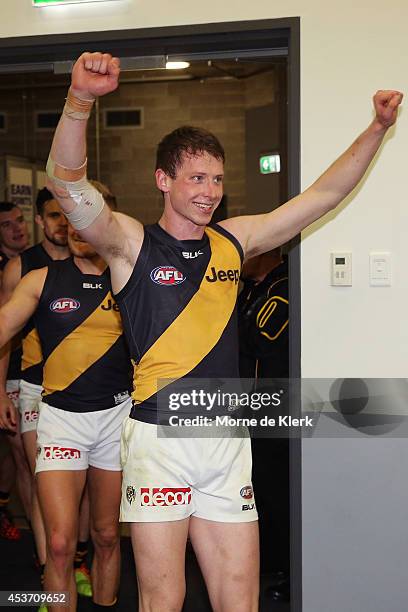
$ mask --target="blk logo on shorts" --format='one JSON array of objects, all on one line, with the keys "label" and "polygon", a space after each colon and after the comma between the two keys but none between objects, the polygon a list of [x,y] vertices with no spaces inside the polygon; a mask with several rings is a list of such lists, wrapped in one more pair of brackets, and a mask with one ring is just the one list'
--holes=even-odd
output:
[{"label": "blk logo on shorts", "polygon": [[56,446],[43,446],[43,460],[67,460],[78,459],[82,456],[80,450],[72,448]]},{"label": "blk logo on shorts", "polygon": [[140,488],[141,500],[141,506],[170,506],[187,505],[191,503],[191,487],[187,487],[183,488]]},{"label": "blk logo on shorts", "polygon": [[23,417],[23,421],[26,423],[31,423],[37,421],[38,419],[39,414],[38,411],[31,410],[33,411],[24,411]]},{"label": "blk logo on shorts", "polygon": [[80,302],[72,298],[62,297],[64,298],[59,298],[53,301],[50,305],[50,311],[63,314],[67,313],[72,312],[80,308]]},{"label": "blk logo on shorts", "polygon": [[160,266],[155,268],[151,271],[150,276],[151,280],[157,284],[162,285],[176,285],[180,284],[185,281],[185,276],[173,266]]},{"label": "blk logo on shorts", "polygon": [[255,504],[254,502],[250,504],[246,504],[242,505],[242,511],[254,510],[253,509],[255,508]]},{"label": "blk logo on shorts", "polygon": [[240,493],[241,497],[247,500],[252,499],[253,497],[253,490],[252,486],[248,486],[250,485],[243,487],[240,491]]}]

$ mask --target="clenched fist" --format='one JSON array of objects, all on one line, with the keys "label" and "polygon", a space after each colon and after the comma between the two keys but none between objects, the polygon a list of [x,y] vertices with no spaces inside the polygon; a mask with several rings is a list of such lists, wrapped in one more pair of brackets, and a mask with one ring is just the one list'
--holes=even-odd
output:
[{"label": "clenched fist", "polygon": [[87,99],[91,100],[96,97],[104,95],[113,91],[117,88],[120,71],[120,62],[118,58],[112,57],[109,53],[92,52],[94,53],[84,52],[78,59],[74,65],[71,78],[71,89],[73,93],[82,99]]},{"label": "clenched fist", "polygon": [[376,119],[384,128],[388,128],[394,124],[397,118],[398,108],[401,103],[403,96],[401,92],[393,90],[379,90],[375,95],[373,99],[376,115]]}]

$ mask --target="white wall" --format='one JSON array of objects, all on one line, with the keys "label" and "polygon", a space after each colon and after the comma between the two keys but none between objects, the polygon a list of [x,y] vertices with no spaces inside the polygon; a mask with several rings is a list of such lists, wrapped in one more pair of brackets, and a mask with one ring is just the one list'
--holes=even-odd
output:
[{"label": "white wall", "polygon": [[[301,62],[302,184],[306,186],[336,157],[369,122],[371,115],[370,97],[379,88],[407,89],[407,75],[403,60],[407,55],[407,27],[408,7],[405,0],[394,0],[391,7],[378,0],[346,0],[339,2],[288,0],[275,8],[266,0],[249,3],[209,0],[204,3],[185,4],[184,0],[147,2],[132,0],[117,0],[109,2],[48,8],[32,8],[30,0],[14,0],[3,5],[1,35],[5,37],[115,29],[150,27],[301,16]],[[302,246],[302,296],[303,338],[302,364],[304,376],[404,376],[408,359],[408,326],[405,315],[407,284],[405,271],[404,240],[407,217],[405,201],[405,165],[408,124],[403,112],[398,128],[391,136],[362,189],[355,196],[344,210],[317,232],[306,231]],[[370,250],[389,250],[393,253],[394,273],[393,285],[389,288],[369,288],[368,283],[368,254]],[[334,250],[352,250],[354,263],[354,284],[352,288],[330,288],[329,283],[329,251]]]},{"label": "white wall", "polygon": [[[60,9],[31,9],[30,0],[15,0],[2,7],[1,35],[5,37],[108,29],[150,27],[301,16],[301,58],[302,186],[307,186],[351,141],[368,123],[372,116],[370,98],[378,88],[394,88],[408,91],[406,58],[408,54],[408,6],[405,0],[395,0],[391,3],[375,0],[344,0],[340,2],[294,0],[278,3],[262,0],[247,3],[215,0],[186,4],[185,0],[147,2],[120,0],[102,5],[73,6]],[[397,129],[392,131],[365,182],[337,215],[304,233],[302,247],[302,376],[319,377],[406,377],[408,358],[407,275],[405,270],[408,217],[406,177],[408,130],[407,116],[403,110]],[[332,442],[308,440],[303,451],[303,523],[304,527],[303,558],[305,568],[304,612],[377,611],[406,609],[402,602],[404,587],[403,577],[392,578],[395,565],[407,568],[407,548],[404,541],[407,500],[401,492],[407,487],[398,472],[406,454],[400,444],[394,447],[392,440],[362,440],[352,444],[340,439]],[[394,271],[392,288],[370,288],[368,284],[368,253],[372,251],[392,251]],[[333,288],[329,286],[329,254],[330,250],[353,251],[354,283],[352,288]],[[364,494],[364,483],[375,477],[382,465],[381,482],[393,487],[390,505],[375,505],[389,493],[379,483]],[[393,607],[383,600],[385,591],[394,602]],[[357,483],[349,480],[357,472],[361,475]],[[340,539],[326,537],[326,533],[341,534]],[[392,538],[384,538],[384,523]],[[351,505],[357,493],[361,493],[357,504]]]}]

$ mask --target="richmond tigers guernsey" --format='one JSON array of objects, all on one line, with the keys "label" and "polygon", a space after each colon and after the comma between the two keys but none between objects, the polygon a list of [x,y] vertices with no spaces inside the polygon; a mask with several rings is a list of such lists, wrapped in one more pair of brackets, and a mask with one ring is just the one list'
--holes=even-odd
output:
[{"label": "richmond tigers guernsey", "polygon": [[141,251],[129,281],[116,297],[120,309],[134,367],[134,390],[132,395],[134,404],[130,417],[150,423],[157,423],[157,380],[162,379],[179,380],[186,377],[199,378],[238,378],[238,341],[236,315],[236,302],[240,272],[243,255],[241,246],[231,234],[218,225],[206,229],[202,240],[176,240],[157,224],[146,227]]},{"label": "richmond tigers guernsey", "polygon": [[72,257],[62,261],[54,261],[49,264],[47,276],[34,321],[39,334],[44,361],[43,380],[43,401],[52,406],[74,412],[89,412],[111,408],[125,400],[128,396],[130,385],[130,358],[123,334],[119,311],[111,293],[110,275],[108,269],[101,275],[83,274],[76,265]]},{"label": "richmond tigers guernsey", "polygon": [[[42,385],[43,371],[42,353],[37,331],[34,325],[34,320],[32,317],[23,329],[22,346],[21,375],[21,379],[32,384],[38,385]],[[25,276],[29,271],[42,268],[48,266],[53,260],[41,244],[37,244],[23,252],[20,256],[21,260],[21,277]]]}]

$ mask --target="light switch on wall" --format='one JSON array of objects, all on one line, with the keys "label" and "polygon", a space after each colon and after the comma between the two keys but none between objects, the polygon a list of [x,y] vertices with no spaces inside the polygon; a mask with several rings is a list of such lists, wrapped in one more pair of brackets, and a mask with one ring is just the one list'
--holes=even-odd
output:
[{"label": "light switch on wall", "polygon": [[391,252],[371,252],[369,256],[369,282],[371,286],[391,286]]}]

